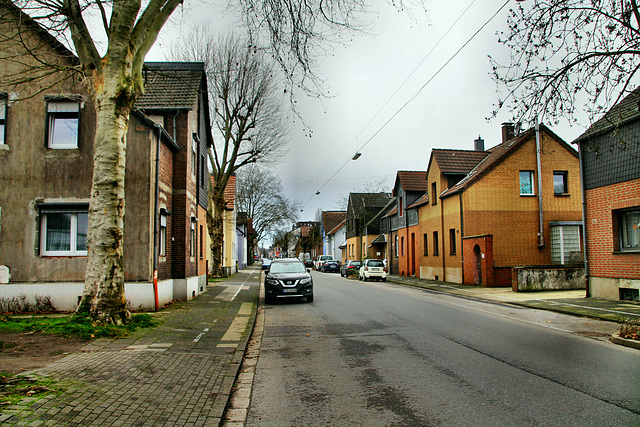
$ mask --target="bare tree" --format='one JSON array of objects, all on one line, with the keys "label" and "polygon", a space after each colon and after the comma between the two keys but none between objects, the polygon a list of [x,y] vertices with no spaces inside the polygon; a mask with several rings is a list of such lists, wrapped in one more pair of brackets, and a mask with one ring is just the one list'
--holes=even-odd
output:
[{"label": "bare tree", "polygon": [[510,60],[503,64],[496,59],[491,59],[494,79],[498,84],[499,100],[493,115],[507,107],[516,120],[531,124],[536,116],[551,123],[556,123],[563,118],[575,123],[575,111],[584,107],[592,120],[600,115],[634,88],[640,66],[640,13],[637,0],[620,1],[614,0],[593,0],[586,2],[579,0],[534,0],[521,3],[509,13],[507,31],[499,33],[499,40],[511,50]]},{"label": "bare tree", "polygon": [[182,60],[206,60],[210,97],[214,110],[214,126],[218,133],[218,138],[214,137],[213,154],[210,159],[213,166],[207,224],[211,238],[212,264],[212,275],[222,275],[223,214],[225,209],[224,192],[230,177],[243,167],[259,162],[266,163],[278,160],[286,148],[288,127],[286,123],[283,109],[272,66],[263,53],[249,46],[238,37],[229,36],[217,42],[210,31],[198,30],[192,35],[179,55]]},{"label": "bare tree", "polygon": [[238,171],[237,178],[237,193],[236,197],[238,209],[247,213],[249,218],[252,218],[253,232],[248,238],[250,248],[254,248],[258,243],[281,227],[296,221],[298,208],[295,203],[284,197],[280,180],[269,170],[254,164]]}]

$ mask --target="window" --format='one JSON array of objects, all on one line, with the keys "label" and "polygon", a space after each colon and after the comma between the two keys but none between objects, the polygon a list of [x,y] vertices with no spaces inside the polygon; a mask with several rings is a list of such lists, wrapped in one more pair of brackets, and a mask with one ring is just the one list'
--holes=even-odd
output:
[{"label": "window", "polygon": [[405,255],[404,244],[404,237],[405,236],[401,237],[400,248],[400,252],[401,256],[403,256]]},{"label": "window", "polygon": [[197,159],[198,161],[197,152],[197,144],[199,140],[197,133],[193,133],[192,146],[192,157],[191,161],[192,165],[192,172],[195,177],[197,173]]},{"label": "window", "polygon": [[451,255],[455,255],[456,253],[456,234],[455,229],[450,229],[449,231],[450,249],[450,253]]},{"label": "window", "polygon": [[426,232],[424,235],[423,233],[423,238],[424,256],[428,256],[428,235]]},{"label": "window", "polygon": [[395,239],[395,243],[394,241],[395,249],[395,257],[398,258],[399,256],[399,238],[396,234]]},{"label": "window", "polygon": [[554,195],[562,195],[568,193],[567,176],[567,171],[554,171],[553,175]]},{"label": "window", "polygon": [[80,103],[69,100],[63,101],[49,101],[47,104],[47,147],[55,149],[74,149],[78,148],[78,137],[79,121]]},{"label": "window", "polygon": [[199,239],[199,256],[201,260],[203,257],[203,235],[204,235],[203,231],[203,227],[201,224],[200,227],[199,232],[200,230]]},{"label": "window", "polygon": [[401,218],[403,215],[403,198],[401,197],[399,197],[398,201],[399,201],[398,205],[398,209],[399,215]]},{"label": "window", "polygon": [[534,195],[534,191],[533,180],[534,175],[533,171],[520,171],[519,175],[520,177],[520,195]]},{"label": "window", "polygon": [[88,207],[61,207],[53,207],[41,208],[41,255],[46,256],[87,256]]},{"label": "window", "polygon": [[196,249],[196,221],[195,217],[191,217],[190,238],[190,257],[195,257]]},{"label": "window", "polygon": [[6,129],[6,119],[7,101],[7,97],[0,95],[0,145],[5,145]]},{"label": "window", "polygon": [[439,256],[439,252],[438,233],[439,232],[435,231],[433,233],[432,243],[433,241],[433,250],[432,252],[434,256]]},{"label": "window", "polygon": [[567,265],[578,264],[583,264],[584,260],[581,249],[580,234],[580,225],[562,222],[552,222],[550,223],[551,255],[551,260],[553,264]]},{"label": "window", "polygon": [[167,215],[165,214],[161,214],[160,217],[160,256],[166,256],[167,236]]},{"label": "window", "polygon": [[434,181],[431,185],[431,193],[432,193],[431,197],[432,201],[432,205],[437,205],[437,189],[436,184]]},{"label": "window", "polygon": [[640,250],[640,206],[632,209],[618,212],[618,232],[620,243],[620,251],[626,251],[630,250],[635,251]]}]

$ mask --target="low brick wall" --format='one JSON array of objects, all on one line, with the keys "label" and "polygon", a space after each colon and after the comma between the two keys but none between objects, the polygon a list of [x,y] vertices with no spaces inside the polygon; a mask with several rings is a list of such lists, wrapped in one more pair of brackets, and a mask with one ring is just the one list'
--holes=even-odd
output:
[{"label": "low brick wall", "polygon": [[514,267],[512,278],[512,290],[515,292],[538,291],[559,290],[565,290],[586,289],[584,268],[580,267],[544,266],[529,266],[527,267]]}]

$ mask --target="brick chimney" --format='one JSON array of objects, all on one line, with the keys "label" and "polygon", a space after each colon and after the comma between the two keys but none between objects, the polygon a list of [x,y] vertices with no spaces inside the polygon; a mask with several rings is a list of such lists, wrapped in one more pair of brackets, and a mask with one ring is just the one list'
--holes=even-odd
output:
[{"label": "brick chimney", "polygon": [[503,143],[511,139],[515,136],[515,128],[514,123],[508,122],[504,122],[506,123],[502,123],[502,141]]},{"label": "brick chimney", "polygon": [[484,141],[480,136],[475,140],[474,141],[474,151],[484,151]]}]

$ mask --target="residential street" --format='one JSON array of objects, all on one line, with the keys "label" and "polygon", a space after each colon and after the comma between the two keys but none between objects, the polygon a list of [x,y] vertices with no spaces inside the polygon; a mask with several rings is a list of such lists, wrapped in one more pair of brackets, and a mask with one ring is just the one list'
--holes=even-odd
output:
[{"label": "residential street", "polygon": [[640,353],[636,350],[614,345],[598,335],[610,334],[618,329],[616,324],[554,313],[468,299],[385,283],[366,283],[341,278],[337,274],[314,273],[315,301],[311,305],[302,301],[273,303],[265,307],[265,326],[247,421],[250,426],[349,425],[582,425],[640,425]]}]

